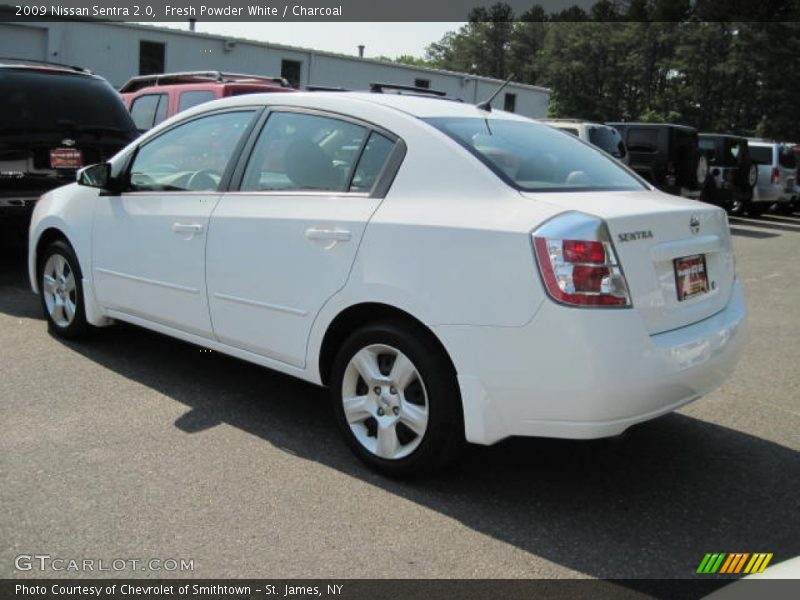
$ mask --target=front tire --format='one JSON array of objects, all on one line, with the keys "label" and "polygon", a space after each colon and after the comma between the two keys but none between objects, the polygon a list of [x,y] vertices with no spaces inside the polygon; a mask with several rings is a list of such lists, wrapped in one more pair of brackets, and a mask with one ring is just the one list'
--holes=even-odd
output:
[{"label": "front tire", "polygon": [[58,336],[70,339],[80,338],[88,334],[92,327],[86,321],[82,282],[82,275],[76,255],[68,243],[59,240],[49,245],[43,253],[39,262],[38,274],[41,304],[47,320],[49,330]]},{"label": "front tire", "polygon": [[367,325],[354,332],[343,344],[333,363],[330,391],[336,417],[346,441],[356,456],[373,469],[391,476],[406,476],[426,474],[441,468],[456,458],[464,444],[464,428],[460,394],[454,369],[433,336],[422,328],[398,321],[387,321]]}]

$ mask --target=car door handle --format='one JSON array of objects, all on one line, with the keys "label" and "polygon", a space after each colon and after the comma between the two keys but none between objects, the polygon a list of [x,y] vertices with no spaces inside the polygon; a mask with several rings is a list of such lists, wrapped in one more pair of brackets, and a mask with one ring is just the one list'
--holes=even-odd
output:
[{"label": "car door handle", "polygon": [[203,224],[183,223],[175,222],[172,227],[173,232],[183,234],[191,234],[196,235],[201,233],[205,230]]},{"label": "car door handle", "polygon": [[338,229],[330,229],[310,228],[305,231],[305,237],[310,240],[334,241],[338,242],[343,241],[349,241],[351,238],[351,232],[346,230]]}]

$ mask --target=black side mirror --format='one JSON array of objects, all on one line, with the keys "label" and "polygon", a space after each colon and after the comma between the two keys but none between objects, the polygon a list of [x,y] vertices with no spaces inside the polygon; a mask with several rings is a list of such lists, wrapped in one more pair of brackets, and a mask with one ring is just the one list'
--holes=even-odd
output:
[{"label": "black side mirror", "polygon": [[100,163],[85,167],[78,171],[77,177],[77,181],[79,185],[107,190],[112,186],[111,167],[110,163]]}]

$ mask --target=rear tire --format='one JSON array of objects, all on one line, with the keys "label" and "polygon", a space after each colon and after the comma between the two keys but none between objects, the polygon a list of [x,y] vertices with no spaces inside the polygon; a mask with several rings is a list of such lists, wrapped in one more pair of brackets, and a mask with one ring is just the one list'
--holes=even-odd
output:
[{"label": "rear tire", "polygon": [[345,440],[356,456],[371,468],[389,476],[414,476],[427,474],[442,468],[456,459],[464,445],[464,425],[460,393],[454,369],[432,334],[421,327],[401,321],[390,320],[373,323],[356,330],[344,343],[335,357],[331,371],[330,392],[335,414]]},{"label": "rear tire", "polygon": [[66,241],[58,240],[49,245],[42,254],[38,264],[38,280],[40,301],[51,332],[61,337],[71,339],[84,337],[93,329],[86,320],[84,299],[82,285],[82,274],[78,260],[72,248]]},{"label": "rear tire", "polygon": [[763,202],[759,203],[751,203],[753,202],[747,204],[746,209],[747,215],[753,218],[757,218],[763,215],[763,214],[769,207],[769,205]]}]

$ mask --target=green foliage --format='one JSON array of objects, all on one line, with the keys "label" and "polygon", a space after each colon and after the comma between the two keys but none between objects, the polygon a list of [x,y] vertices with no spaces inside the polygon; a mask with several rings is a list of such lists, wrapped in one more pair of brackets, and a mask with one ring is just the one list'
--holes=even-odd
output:
[{"label": "green foliage", "polygon": [[[762,135],[787,139],[800,139],[800,23],[795,4],[784,0],[762,0],[758,3],[735,0],[600,0],[588,12],[576,6],[549,16],[538,4],[517,18],[508,5],[499,3],[487,9],[472,10],[467,24],[430,45],[422,62],[413,63],[503,79],[513,72],[517,81],[549,87],[552,91],[550,109],[552,116],[607,120],[653,120],[686,123],[702,130]],[[752,22],[722,22],[729,14],[752,14]],[[788,16],[783,22],[759,22],[754,19],[779,13]]]}]

